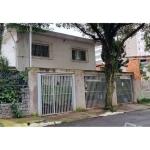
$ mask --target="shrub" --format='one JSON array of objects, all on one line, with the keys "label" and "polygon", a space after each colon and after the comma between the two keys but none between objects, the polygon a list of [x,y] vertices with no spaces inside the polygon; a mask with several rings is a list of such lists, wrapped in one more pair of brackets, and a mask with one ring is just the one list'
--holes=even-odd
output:
[{"label": "shrub", "polygon": [[150,103],[150,99],[148,98],[144,98],[140,99],[137,99],[137,101],[139,104],[143,104]]},{"label": "shrub", "polygon": [[12,108],[11,106],[12,111],[17,118],[21,118],[22,116],[22,111],[17,107],[19,106],[15,103],[12,103]]},{"label": "shrub", "polygon": [[83,108],[78,108],[77,107],[76,112],[85,112],[87,110]]},{"label": "shrub", "polygon": [[7,58],[3,56],[0,56],[0,72],[6,72],[4,73],[9,72],[9,62]]},{"label": "shrub", "polygon": [[21,100],[22,92],[23,94],[22,88],[24,88],[27,83],[28,77],[28,71],[29,70],[20,72],[15,70],[10,70],[9,67],[9,62],[6,57],[0,56],[0,89],[0,103],[11,103],[12,105],[12,111],[17,118],[23,117],[22,116],[22,111],[18,108],[18,104],[17,103]]}]

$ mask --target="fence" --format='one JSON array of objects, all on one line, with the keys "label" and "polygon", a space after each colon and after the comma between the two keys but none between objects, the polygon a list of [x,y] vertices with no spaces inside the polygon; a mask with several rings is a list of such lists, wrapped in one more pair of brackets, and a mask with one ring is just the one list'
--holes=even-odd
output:
[{"label": "fence", "polygon": [[[29,111],[30,109],[30,95],[29,90],[30,89],[26,88],[22,90],[24,90],[24,92],[21,96],[22,100],[21,102],[17,103],[18,104],[18,108],[22,111],[22,115],[25,116],[30,115]],[[11,107],[11,103],[8,103],[4,104],[0,104],[0,118],[12,118],[13,116],[12,110]]]},{"label": "fence", "polygon": [[[13,93],[11,96],[13,95],[15,98],[15,94],[17,97],[17,93],[18,94],[22,95],[19,93],[22,88],[27,88],[28,86],[27,82],[24,78],[24,76],[20,73],[22,72],[17,72],[19,73],[0,73],[0,85],[1,83],[0,90],[0,103],[10,103],[9,97],[10,98],[11,98],[9,94],[11,94],[12,90],[14,92],[14,96]],[[21,96],[19,100],[18,98],[18,101],[21,101]]]},{"label": "fence", "polygon": [[144,80],[142,81],[136,81],[135,85],[136,83],[136,88],[135,92],[136,92],[137,99],[150,98],[150,80]]},{"label": "fence", "polygon": [[[12,73],[0,73],[0,118],[8,118],[13,117],[12,108],[11,110],[12,101],[15,100],[18,102],[18,108],[22,111],[23,115],[24,116],[29,115],[29,105],[30,95],[27,82],[25,79],[25,76],[22,74],[25,72],[19,72],[15,73],[11,72]],[[26,78],[27,80],[27,75]]]},{"label": "fence", "polygon": [[12,81],[10,80],[15,80],[16,82],[15,81],[16,85],[13,86],[27,87],[28,86],[27,81],[24,80],[23,78],[24,78],[22,74],[20,73],[22,72],[17,72],[19,73],[0,73],[0,80],[5,80],[6,79]]}]

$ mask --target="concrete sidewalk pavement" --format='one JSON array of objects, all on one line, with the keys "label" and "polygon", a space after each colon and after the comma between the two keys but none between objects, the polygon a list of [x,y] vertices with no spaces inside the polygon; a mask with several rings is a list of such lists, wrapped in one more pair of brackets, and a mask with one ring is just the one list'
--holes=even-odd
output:
[{"label": "concrete sidewalk pavement", "polygon": [[86,111],[82,112],[70,112],[59,114],[52,115],[40,117],[36,116],[29,116],[22,118],[1,119],[0,118],[0,122],[3,126],[7,127],[9,126],[14,127],[38,127],[51,125],[58,124],[62,122],[68,122],[80,120],[90,118],[98,117],[102,116],[115,115],[120,113],[124,113],[133,111],[137,111],[141,110],[150,109],[150,105],[146,105],[129,103],[127,104],[121,104],[116,107],[117,108],[117,112],[112,113],[108,111],[104,110],[102,109],[104,108],[87,109]]}]

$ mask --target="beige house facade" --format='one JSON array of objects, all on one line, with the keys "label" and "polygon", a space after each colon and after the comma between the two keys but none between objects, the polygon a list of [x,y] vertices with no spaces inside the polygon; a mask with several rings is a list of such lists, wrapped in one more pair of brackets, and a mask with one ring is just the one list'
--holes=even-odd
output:
[{"label": "beige house facade", "polygon": [[[34,34],[33,32],[32,39],[32,66],[34,67],[45,68],[51,68],[72,69],[91,70],[95,70],[95,57],[94,44],[92,40],[73,36],[54,32],[48,31],[44,33],[40,33]],[[29,35],[30,34],[26,33],[22,35],[18,34],[15,29],[11,29],[6,31],[5,30],[2,47],[2,51],[3,55],[7,57],[10,63],[10,66],[16,67],[17,70],[21,71],[25,70],[25,68],[29,67]]]}]

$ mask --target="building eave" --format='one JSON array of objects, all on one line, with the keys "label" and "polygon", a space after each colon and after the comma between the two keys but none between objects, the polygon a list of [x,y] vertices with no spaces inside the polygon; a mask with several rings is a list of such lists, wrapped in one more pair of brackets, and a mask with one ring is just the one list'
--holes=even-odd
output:
[{"label": "building eave", "polygon": [[34,33],[37,35],[41,35],[48,36],[52,37],[59,38],[66,40],[71,40],[81,42],[90,43],[88,44],[93,44],[94,46],[94,41],[92,39],[88,39],[84,38],[71,35],[60,33],[51,31],[47,31],[43,33]]}]

